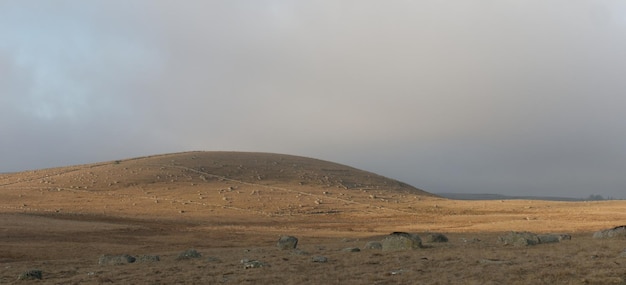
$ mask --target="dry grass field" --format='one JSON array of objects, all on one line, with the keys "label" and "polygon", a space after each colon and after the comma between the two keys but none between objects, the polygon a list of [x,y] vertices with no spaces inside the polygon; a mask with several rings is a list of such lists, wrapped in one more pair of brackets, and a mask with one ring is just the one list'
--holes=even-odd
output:
[{"label": "dry grass field", "polygon": [[[405,184],[350,167],[313,159],[275,154],[227,152],[189,152],[0,175],[0,283],[33,284],[573,284],[626,284],[626,258],[620,255],[626,248],[626,239],[592,239],[592,232],[626,224],[626,201],[580,202],[558,202],[515,200],[491,201],[459,201],[443,199]],[[418,233],[423,239],[430,232],[444,233],[450,240],[445,243],[424,242],[424,248],[406,251],[385,251],[364,248],[367,241],[379,241],[394,231]],[[573,239],[524,247],[504,246],[498,242],[498,237],[510,231],[530,231],[536,233],[569,233]],[[160,262],[137,262],[121,265],[99,265],[98,260],[104,254],[159,255]],[[298,236],[298,251],[277,249],[276,242],[281,235]],[[19,274],[32,269],[42,270],[42,280],[18,280]],[[194,248],[203,256],[179,261],[179,252]],[[245,269],[241,259],[260,260],[267,266]],[[318,256],[325,256],[328,262],[312,262]],[[357,246],[361,252],[343,251]]]}]

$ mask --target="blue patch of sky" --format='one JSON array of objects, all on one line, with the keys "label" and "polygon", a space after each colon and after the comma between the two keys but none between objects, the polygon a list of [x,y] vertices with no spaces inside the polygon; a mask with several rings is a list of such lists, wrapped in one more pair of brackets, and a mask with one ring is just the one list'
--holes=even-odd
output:
[{"label": "blue patch of sky", "polygon": [[[124,109],[119,103],[120,95],[113,94],[116,90],[112,84],[119,80],[123,81],[125,74],[129,75],[128,81],[138,74],[158,70],[160,58],[157,51],[146,43],[138,42],[128,35],[108,34],[89,20],[90,11],[84,7],[62,7],[64,13],[56,13],[45,8],[32,5],[14,6],[8,4],[0,10],[0,52],[9,57],[13,65],[29,78],[29,86],[18,90],[27,90],[17,94],[7,94],[13,98],[14,109],[19,110],[21,114],[35,119],[47,121],[61,119],[73,121],[87,118],[97,111],[109,108]],[[112,88],[108,94],[106,88]]]}]

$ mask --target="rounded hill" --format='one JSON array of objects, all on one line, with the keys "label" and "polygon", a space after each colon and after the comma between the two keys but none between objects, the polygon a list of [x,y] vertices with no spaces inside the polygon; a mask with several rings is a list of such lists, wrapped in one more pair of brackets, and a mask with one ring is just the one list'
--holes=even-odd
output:
[{"label": "rounded hill", "polygon": [[[17,207],[39,211],[100,212],[106,214],[112,212],[140,214],[169,213],[173,212],[202,214],[208,212],[223,213],[225,209],[268,215],[285,215],[356,212],[380,209],[384,203],[407,203],[421,197],[434,197],[434,195],[401,182],[348,166],[316,159],[290,155],[247,152],[202,152],[201,151],[159,155],[91,164],[38,170],[4,175],[0,176],[0,189],[10,189],[14,191],[4,191],[5,198],[16,200]],[[46,194],[35,196],[36,192]]]}]

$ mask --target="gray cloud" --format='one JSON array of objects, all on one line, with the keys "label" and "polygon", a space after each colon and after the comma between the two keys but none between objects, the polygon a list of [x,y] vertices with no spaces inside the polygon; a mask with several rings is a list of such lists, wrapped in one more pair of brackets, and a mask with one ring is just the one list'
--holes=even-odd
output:
[{"label": "gray cloud", "polygon": [[626,98],[621,94],[625,87],[626,51],[626,6],[619,1],[452,1],[184,1],[64,1],[45,3],[38,1],[0,1],[0,118],[2,171],[8,171],[107,160],[155,153],[196,149],[264,151],[305,155],[345,163],[396,178],[433,192],[484,192],[524,195],[555,195],[583,197],[593,193],[623,198],[626,136],[620,125]]}]

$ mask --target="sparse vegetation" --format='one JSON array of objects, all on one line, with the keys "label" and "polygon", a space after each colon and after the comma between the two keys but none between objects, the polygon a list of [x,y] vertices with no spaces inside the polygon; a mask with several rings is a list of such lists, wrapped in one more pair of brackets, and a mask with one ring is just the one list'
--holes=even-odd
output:
[{"label": "sparse vegetation", "polygon": [[[335,164],[299,157],[263,154],[193,152],[124,160],[123,166],[107,163],[3,175],[0,190],[0,227],[8,234],[0,237],[0,261],[4,265],[0,283],[11,283],[27,268],[45,268],[42,283],[57,284],[145,283],[150,284],[414,284],[416,280],[423,284],[624,284],[626,276],[623,239],[592,239],[594,232],[626,225],[626,201],[555,202],[522,200],[460,201],[443,199],[383,177]],[[410,250],[382,251],[383,241],[392,231],[407,232],[421,238],[421,246]],[[497,239],[510,231],[538,233],[539,244],[523,247],[504,246]],[[123,266],[98,265],[96,261],[103,253],[128,253],[132,255],[113,255],[126,259]],[[297,249],[279,250],[277,242],[283,234],[298,236]],[[187,248],[196,248],[196,254],[180,253]],[[439,234],[445,236],[449,242],[440,242]],[[128,262],[132,256],[143,262]],[[199,256],[181,260],[179,256]],[[357,248],[361,252],[344,251]]]}]

